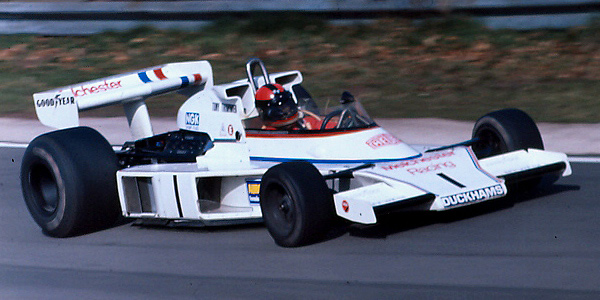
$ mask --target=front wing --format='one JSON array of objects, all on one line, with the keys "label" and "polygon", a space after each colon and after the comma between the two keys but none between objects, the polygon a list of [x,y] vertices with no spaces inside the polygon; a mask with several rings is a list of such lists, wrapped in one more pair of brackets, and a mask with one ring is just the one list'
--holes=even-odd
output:
[{"label": "front wing", "polygon": [[356,172],[350,188],[334,195],[336,212],[339,216],[354,222],[365,224],[373,224],[377,222],[377,216],[396,211],[442,211],[452,209],[506,196],[513,183],[547,175],[560,176],[567,176],[571,174],[571,169],[565,154],[534,149],[515,151],[481,160],[477,160],[469,147],[457,147],[456,148],[427,154],[417,159],[376,165],[373,169]]}]

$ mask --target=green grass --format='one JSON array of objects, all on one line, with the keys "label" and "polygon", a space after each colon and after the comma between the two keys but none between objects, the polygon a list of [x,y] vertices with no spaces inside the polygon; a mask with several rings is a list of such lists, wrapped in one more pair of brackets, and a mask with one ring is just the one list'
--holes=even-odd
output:
[{"label": "green grass", "polygon": [[[466,18],[453,17],[425,22],[416,25],[404,20],[388,19],[367,24],[348,26],[331,26],[319,19],[292,14],[271,18],[259,14],[246,20],[223,19],[210,27],[197,32],[164,31],[142,28],[122,33],[111,32],[92,36],[72,37],[48,37],[28,35],[9,35],[0,37],[0,116],[35,117],[31,95],[36,92],[170,62],[208,59],[212,63],[216,84],[244,78],[244,65],[249,57],[261,57],[271,72],[295,69],[303,72],[306,87],[321,104],[337,100],[344,90],[352,91],[374,117],[438,117],[454,119],[472,120],[489,111],[509,107],[523,108],[539,121],[566,122],[600,122],[600,23],[593,23],[586,27],[557,31],[531,31],[489,30]],[[173,117],[184,98],[174,94],[150,99],[148,105],[153,115]],[[92,115],[122,115],[120,106],[91,112]]]}]

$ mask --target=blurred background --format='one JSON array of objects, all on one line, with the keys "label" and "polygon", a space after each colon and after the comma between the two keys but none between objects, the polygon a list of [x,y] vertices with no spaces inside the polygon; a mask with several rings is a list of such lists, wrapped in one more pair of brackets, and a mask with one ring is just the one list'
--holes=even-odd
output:
[{"label": "blurred background", "polygon": [[[0,1],[0,116],[35,118],[31,95],[40,91],[170,62],[208,59],[212,64],[216,84],[244,78],[244,64],[250,56],[262,58],[270,72],[298,69],[303,73],[306,87],[321,105],[337,100],[344,90],[352,92],[374,117],[436,117],[461,120],[473,120],[491,110],[509,107],[523,108],[538,121],[600,123],[600,1],[567,0],[294,0],[124,1]],[[174,117],[184,98],[178,95],[167,95],[148,100],[148,107],[154,116]],[[91,111],[88,115],[123,115],[119,107]]]}]

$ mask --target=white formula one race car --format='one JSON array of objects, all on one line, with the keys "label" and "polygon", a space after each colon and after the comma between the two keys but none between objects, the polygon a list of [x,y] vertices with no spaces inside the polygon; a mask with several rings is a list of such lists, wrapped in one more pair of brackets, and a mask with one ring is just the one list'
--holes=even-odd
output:
[{"label": "white formula one race car", "polygon": [[[413,148],[375,124],[350,93],[344,92],[337,107],[321,112],[302,84],[302,76],[299,70],[269,74],[260,59],[251,59],[246,66],[247,78],[226,84],[214,85],[211,65],[206,61],[175,63],[78,84],[33,95],[37,116],[44,125],[63,129],[40,135],[32,141],[25,152],[21,169],[22,192],[30,213],[45,233],[55,237],[68,237],[107,228],[122,216],[148,222],[175,225],[213,225],[263,221],[277,244],[286,247],[302,246],[320,241],[340,219],[361,224],[375,224],[381,215],[399,211],[444,211],[502,197],[525,188],[534,188],[543,176],[555,180],[572,172],[565,154],[545,151],[538,128],[528,115],[518,109],[505,109],[487,114],[476,122],[471,140],[436,148]],[[114,104],[123,104],[134,142],[126,142],[118,152],[94,129],[79,126],[79,111]],[[147,98],[175,90],[189,96],[177,114],[178,131],[154,135],[145,102]]]}]

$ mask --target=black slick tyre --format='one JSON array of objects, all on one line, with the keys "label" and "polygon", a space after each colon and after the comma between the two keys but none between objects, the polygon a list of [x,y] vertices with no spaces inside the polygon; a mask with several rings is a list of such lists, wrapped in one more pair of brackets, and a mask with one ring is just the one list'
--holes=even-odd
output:
[{"label": "black slick tyre", "polygon": [[75,127],[40,135],[31,142],[26,150],[22,161],[20,177],[23,195],[30,214],[45,234],[54,237],[70,237],[102,229],[114,224],[120,214],[116,183],[116,173],[119,168],[118,160],[110,144],[96,130],[86,127]]},{"label": "black slick tyre", "polygon": [[261,181],[260,194],[261,209],[265,225],[276,243],[284,247],[298,247],[321,241],[332,228],[335,218],[335,210],[331,192],[319,171],[311,164],[307,162],[285,162],[269,169],[264,175]]},{"label": "black slick tyre", "polygon": [[[489,157],[513,151],[532,148],[543,150],[544,147],[541,135],[537,126],[532,118],[524,112],[518,109],[512,108],[496,111],[489,113],[478,119],[474,126],[472,137],[479,140],[471,147],[478,159]],[[507,184],[511,186],[508,190],[528,190],[539,185],[542,179],[541,177],[526,179],[522,179],[515,181],[507,181]]]},{"label": "black slick tyre", "polygon": [[472,146],[474,152],[479,159],[517,150],[532,148],[544,150],[544,148],[541,136],[537,126],[531,117],[519,109],[511,108],[496,111],[489,113],[478,119],[474,126],[472,137],[480,140]]}]

